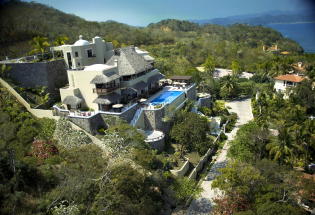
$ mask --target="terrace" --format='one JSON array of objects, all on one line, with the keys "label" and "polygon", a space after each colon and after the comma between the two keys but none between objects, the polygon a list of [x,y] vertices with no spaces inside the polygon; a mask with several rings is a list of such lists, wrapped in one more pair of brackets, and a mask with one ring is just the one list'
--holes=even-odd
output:
[{"label": "terrace", "polygon": [[[176,106],[173,110],[178,109],[177,106],[181,106],[186,100],[186,95],[184,95],[189,89],[195,86],[195,84],[188,84],[185,82],[179,82],[173,81],[169,79],[162,79],[158,88],[152,89],[146,93],[140,95],[133,98],[126,99],[122,99],[121,103],[116,103],[108,105],[104,110],[104,108],[99,111],[80,109],[82,110],[67,110],[64,105],[60,106],[56,105],[53,107],[57,115],[60,115],[72,117],[87,118],[91,117],[100,113],[104,114],[115,115],[120,115],[132,108],[136,106],[140,107],[144,110],[157,110],[162,108],[167,105],[174,104]],[[97,101],[100,102],[105,102],[108,96],[107,92],[112,93],[108,91],[108,89],[102,89],[98,88],[99,92],[94,89],[95,93],[102,94],[104,93],[104,95],[100,95],[104,101]],[[179,97],[183,97],[184,98],[179,101]],[[102,91],[105,90],[106,93]],[[119,85],[115,85],[116,87]]]}]

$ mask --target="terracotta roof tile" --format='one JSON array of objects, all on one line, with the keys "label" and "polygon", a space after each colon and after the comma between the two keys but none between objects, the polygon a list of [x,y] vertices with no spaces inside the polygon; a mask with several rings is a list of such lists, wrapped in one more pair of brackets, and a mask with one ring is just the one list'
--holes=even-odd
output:
[{"label": "terracotta roof tile", "polygon": [[288,74],[284,75],[281,75],[274,78],[274,79],[278,80],[282,80],[294,82],[298,83],[299,82],[303,81],[305,78],[300,76]]}]

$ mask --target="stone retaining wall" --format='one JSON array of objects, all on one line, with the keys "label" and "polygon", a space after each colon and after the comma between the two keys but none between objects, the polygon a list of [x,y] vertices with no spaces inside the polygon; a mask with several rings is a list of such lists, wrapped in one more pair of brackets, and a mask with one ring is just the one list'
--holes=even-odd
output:
[{"label": "stone retaining wall", "polygon": [[165,137],[163,137],[163,138],[156,141],[148,142],[146,143],[148,144],[154,149],[155,149],[161,152],[162,151],[164,150],[165,142]]},{"label": "stone retaining wall", "polygon": [[196,84],[193,85],[193,86],[186,91],[187,97],[189,99],[195,101],[197,99],[196,92],[197,92],[196,89]]},{"label": "stone retaining wall", "polygon": [[160,109],[150,110],[144,110],[144,121],[146,130],[159,130],[164,132],[165,130],[165,124],[162,119],[165,115],[165,109],[164,107]]},{"label": "stone retaining wall", "polygon": [[138,107],[138,105],[134,105],[136,106],[131,107],[127,110],[125,112],[112,114],[103,113],[101,112],[89,117],[87,117],[69,116],[69,112],[59,111],[56,108],[54,111],[55,115],[61,116],[69,118],[69,120],[78,126],[82,128],[88,132],[94,135],[97,134],[97,130],[101,128],[107,128],[106,120],[106,117],[111,116],[115,116],[119,117],[124,120],[128,123],[131,121]]},{"label": "stone retaining wall", "polygon": [[61,60],[56,60],[44,62],[24,63],[5,63],[6,65],[11,67],[11,69],[7,71],[8,77],[13,80],[17,82],[21,87],[29,87],[33,88],[41,86],[47,87],[48,92],[54,94],[59,94],[59,88],[63,87],[68,84],[67,74],[66,70],[66,66],[64,60],[60,59]]},{"label": "stone retaining wall", "polygon": [[88,118],[73,117],[69,117],[69,120],[78,126],[90,133],[94,135],[96,134],[98,129],[103,128],[107,128],[107,126],[103,119],[101,114],[97,114]]},{"label": "stone retaining wall", "polygon": [[212,104],[211,97],[209,96],[210,97],[200,98],[199,99],[200,103],[200,107],[205,107],[210,108]]}]

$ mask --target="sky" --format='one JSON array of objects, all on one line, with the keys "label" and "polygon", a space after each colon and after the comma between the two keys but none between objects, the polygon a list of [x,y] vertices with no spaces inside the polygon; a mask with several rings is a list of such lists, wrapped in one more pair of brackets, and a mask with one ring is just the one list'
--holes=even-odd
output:
[{"label": "sky", "polygon": [[64,12],[74,14],[90,21],[103,21],[112,20],[136,26],[145,26],[153,22],[157,22],[161,20],[171,18],[188,20],[195,19],[206,19],[219,18],[236,15],[260,13],[276,10],[287,11],[302,10],[306,9],[311,10],[311,8],[315,10],[314,4],[315,0],[36,0],[34,1],[51,6]]}]

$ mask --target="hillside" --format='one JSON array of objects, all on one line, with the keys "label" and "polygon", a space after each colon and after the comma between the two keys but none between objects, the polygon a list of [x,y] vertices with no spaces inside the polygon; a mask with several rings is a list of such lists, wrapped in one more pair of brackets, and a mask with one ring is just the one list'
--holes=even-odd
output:
[{"label": "hillside", "polygon": [[[177,73],[184,73],[189,69],[199,65],[203,63],[208,55],[212,55],[217,57],[217,66],[226,67],[230,66],[232,60],[238,60],[243,68],[249,71],[254,71],[253,62],[261,61],[265,59],[270,58],[270,54],[262,52],[262,45],[268,45],[277,44],[282,50],[286,50],[297,54],[304,51],[296,42],[285,38],[278,32],[269,28],[259,26],[235,25],[225,27],[211,24],[201,26],[192,22],[176,20],[164,20],[160,22],[151,24],[145,28],[135,27],[113,21],[103,22],[95,22],[87,21],[74,15],[65,13],[50,7],[36,3],[30,3],[15,1],[12,0],[0,6],[0,26],[2,30],[0,32],[0,60],[7,56],[11,58],[27,55],[32,49],[29,42],[33,37],[38,35],[47,37],[51,44],[55,38],[61,35],[67,35],[70,39],[67,43],[72,43],[77,40],[78,35],[83,35],[85,39],[90,39],[96,35],[103,37],[108,41],[113,41],[116,47],[131,45],[141,46],[149,51],[157,60],[157,66],[163,72],[168,74]],[[182,68],[181,69],[181,65],[186,65]]]},{"label": "hillside", "polygon": [[111,21],[99,23],[100,22],[90,22],[71,14],[67,14],[53,8],[40,4],[31,2],[30,3],[15,1],[10,1],[7,3],[0,5],[0,45],[1,47],[0,56],[19,56],[29,49],[28,42],[33,37],[38,35],[45,36],[52,40],[53,39],[60,35],[67,35],[70,39],[69,43],[76,40],[79,34],[81,34],[88,38],[97,35],[105,35],[122,40],[128,40],[128,38],[123,36],[136,29],[127,25]]}]

